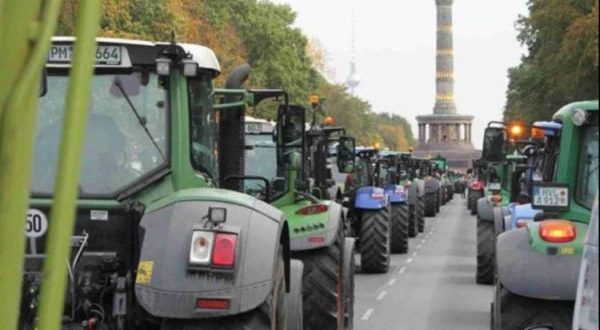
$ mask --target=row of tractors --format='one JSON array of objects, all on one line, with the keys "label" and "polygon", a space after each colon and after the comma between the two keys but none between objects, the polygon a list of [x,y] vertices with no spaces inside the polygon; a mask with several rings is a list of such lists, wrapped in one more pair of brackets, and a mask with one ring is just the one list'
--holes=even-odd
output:
[{"label": "row of tractors", "polygon": [[[524,329],[530,326],[537,329],[570,329],[575,315],[574,329],[590,329],[598,327],[597,309],[598,305],[598,227],[591,220],[597,222],[598,158],[598,101],[584,101],[567,105],[555,113],[551,121],[539,121],[528,124],[517,122],[512,123],[490,122],[485,131],[482,158],[474,161],[467,180],[468,192],[467,207],[477,218],[477,262],[476,283],[495,285],[494,300],[491,305],[491,329]],[[589,242],[595,246],[582,258],[586,236]]]},{"label": "row of tractors", "polygon": [[[64,306],[60,324],[63,329],[291,329],[353,329],[355,252],[360,252],[360,268],[363,273],[387,273],[392,253],[408,253],[408,240],[424,230],[426,216],[435,216],[455,191],[444,158],[422,159],[400,152],[380,152],[373,148],[358,148],[342,127],[316,123],[317,100],[311,100],[311,110],[291,103],[285,90],[248,90],[242,86],[252,71],[248,65],[239,66],[228,76],[224,89],[214,88],[215,78],[222,72],[214,51],[200,45],[98,38],[92,81],[88,111],[74,226],[70,240],[71,254],[64,264],[68,278],[66,293],[56,298]],[[40,296],[44,284],[48,229],[55,220],[48,217],[52,209],[66,93],[71,66],[74,37],[53,37],[42,80],[35,140],[30,206],[26,221],[27,238],[18,329],[36,329]],[[275,101],[278,116],[275,122],[251,119],[247,113],[265,100]],[[312,109],[312,120],[307,125],[307,115]]]}]

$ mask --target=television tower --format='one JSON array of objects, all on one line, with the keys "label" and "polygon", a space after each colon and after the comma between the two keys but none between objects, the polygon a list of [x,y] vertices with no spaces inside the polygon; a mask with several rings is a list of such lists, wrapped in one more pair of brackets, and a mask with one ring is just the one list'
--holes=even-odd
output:
[{"label": "television tower", "polygon": [[359,85],[361,81],[360,76],[358,73],[355,58],[356,53],[355,52],[355,27],[356,23],[355,16],[355,12],[353,9],[352,13],[351,42],[351,53],[350,70],[350,74],[346,80],[346,84],[350,87],[350,92],[353,96],[356,89]]}]

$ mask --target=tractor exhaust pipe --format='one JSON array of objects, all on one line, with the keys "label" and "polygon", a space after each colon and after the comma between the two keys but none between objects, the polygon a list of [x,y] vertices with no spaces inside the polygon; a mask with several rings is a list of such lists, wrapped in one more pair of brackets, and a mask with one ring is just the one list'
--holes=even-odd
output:
[{"label": "tractor exhaust pipe", "polygon": [[[220,175],[220,187],[232,190],[240,191],[244,182],[227,181],[227,177],[243,176],[245,171],[244,155],[245,145],[245,126],[244,113],[245,107],[240,107],[235,109],[229,109],[222,111],[221,115],[219,139],[220,147],[220,157],[219,161]],[[251,73],[251,66],[247,63],[238,66],[231,72],[227,78],[225,86],[226,89],[241,89]],[[236,96],[226,96],[226,102],[233,102],[237,101]]]}]

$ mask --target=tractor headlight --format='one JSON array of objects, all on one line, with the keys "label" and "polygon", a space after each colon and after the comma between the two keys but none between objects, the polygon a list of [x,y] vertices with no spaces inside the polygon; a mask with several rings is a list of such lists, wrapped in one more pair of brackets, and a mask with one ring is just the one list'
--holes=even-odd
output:
[{"label": "tractor headlight", "polygon": [[211,261],[212,252],[214,244],[215,233],[206,231],[194,231],[192,235],[191,245],[190,246],[189,263],[193,265],[209,265]]},{"label": "tractor headlight", "polygon": [[572,116],[572,120],[573,124],[577,126],[581,126],[586,123],[588,118],[588,113],[584,110],[580,109],[576,109],[578,110],[575,110]]}]

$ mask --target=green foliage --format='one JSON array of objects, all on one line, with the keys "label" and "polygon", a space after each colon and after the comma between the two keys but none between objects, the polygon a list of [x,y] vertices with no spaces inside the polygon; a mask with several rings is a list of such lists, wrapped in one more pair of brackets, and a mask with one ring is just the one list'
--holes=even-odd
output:
[{"label": "green foliage", "polygon": [[528,55],[523,58],[519,66],[509,69],[509,82],[506,105],[504,114],[507,120],[521,120],[530,121],[550,118],[553,113],[563,105],[573,101],[599,98],[598,65],[598,0],[529,0],[529,17],[519,17],[517,22],[518,40],[528,48]]},{"label": "green foliage", "polygon": [[[395,115],[374,113],[369,103],[355,96],[349,95],[345,87],[328,83],[317,70],[325,70],[326,63],[317,41],[310,45],[307,39],[298,28],[292,27],[297,16],[288,5],[279,5],[268,1],[248,0],[103,0],[103,12],[101,27],[101,36],[153,40],[170,40],[171,32],[175,32],[178,41],[203,44],[213,49],[219,58],[224,74],[219,77],[218,84],[222,84],[225,76],[236,66],[247,61],[254,68],[247,86],[257,88],[281,88],[287,91],[293,103],[306,104],[309,94],[316,93],[327,101],[318,116],[321,120],[326,113],[336,118],[338,125],[345,126],[350,134],[356,137],[360,144],[368,145],[379,143],[392,149],[407,149],[414,141],[409,124],[402,118]],[[60,23],[56,34],[69,35],[73,33],[73,21],[79,0],[64,0]],[[276,106],[270,102],[250,111],[252,116],[273,120],[276,116]]]}]

